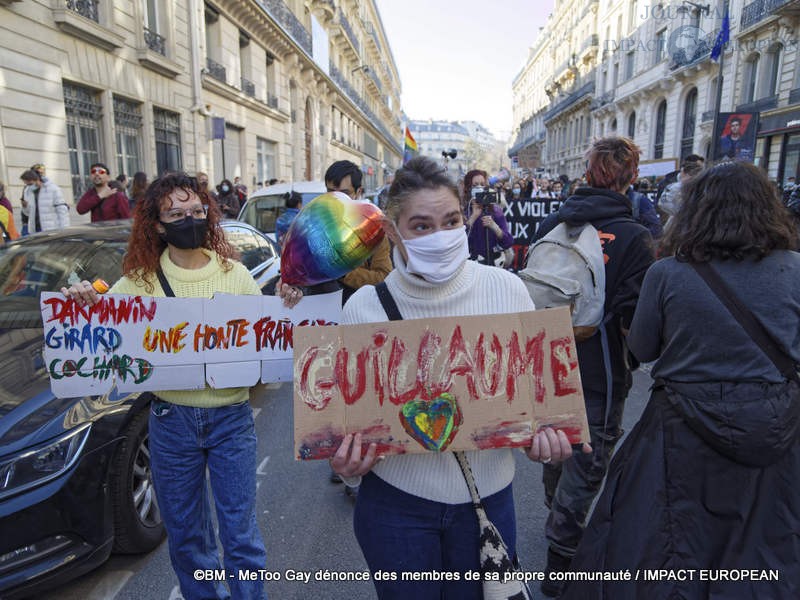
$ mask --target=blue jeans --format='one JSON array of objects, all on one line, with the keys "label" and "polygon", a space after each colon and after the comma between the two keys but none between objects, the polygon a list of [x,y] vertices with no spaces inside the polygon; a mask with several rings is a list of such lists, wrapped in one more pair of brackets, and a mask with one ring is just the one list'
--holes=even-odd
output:
[{"label": "blue jeans", "polygon": [[[251,408],[248,402],[216,408],[196,408],[167,403],[157,399],[151,405],[149,440],[153,480],[162,517],[167,531],[171,563],[177,575],[183,597],[187,600],[204,599],[266,599],[263,581],[240,581],[237,577],[239,569],[252,571],[266,568],[266,551],[256,520],[255,508],[256,488],[256,438]],[[224,550],[226,577],[230,594],[222,582],[197,580],[194,575],[196,570],[220,570],[220,561],[213,528],[206,476],[207,467],[216,509],[220,540]]]},{"label": "blue jeans", "polygon": [[[373,577],[379,600],[482,600],[481,581],[465,581],[465,571],[480,571],[478,522],[472,503],[446,504],[424,499],[404,492],[387,483],[370,472],[364,477],[360,486],[354,513],[354,526],[355,534]],[[515,556],[516,528],[512,489],[511,485],[497,493],[483,499],[487,514],[500,532],[512,556]],[[403,573],[459,573],[459,581],[401,581]],[[378,571],[395,573],[396,581],[380,581],[375,577]]]}]

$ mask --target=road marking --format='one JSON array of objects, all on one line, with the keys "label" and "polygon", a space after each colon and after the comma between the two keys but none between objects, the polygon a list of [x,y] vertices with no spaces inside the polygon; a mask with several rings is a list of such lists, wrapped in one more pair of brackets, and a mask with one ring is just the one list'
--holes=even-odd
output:
[{"label": "road marking", "polygon": [[252,408],[253,418],[255,421],[262,410],[261,408]]},{"label": "road marking", "polygon": [[283,382],[273,382],[275,383],[271,383],[265,384],[265,388],[268,389],[275,390],[279,389],[283,386]]},{"label": "road marking", "polygon": [[127,571],[118,570],[114,571],[109,571],[90,592],[87,597],[88,600],[105,600],[114,598],[134,574],[134,571]]},{"label": "road marking", "polygon": [[256,472],[257,475],[267,475],[267,474],[264,470],[270,458],[270,456],[266,456],[262,462],[259,465]]}]

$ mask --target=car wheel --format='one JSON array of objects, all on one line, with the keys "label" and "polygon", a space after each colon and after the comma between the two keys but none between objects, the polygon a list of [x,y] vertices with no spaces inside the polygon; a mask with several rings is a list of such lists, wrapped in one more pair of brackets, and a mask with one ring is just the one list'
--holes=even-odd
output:
[{"label": "car wheel", "polygon": [[148,442],[148,426],[149,404],[130,421],[123,433],[124,437],[116,452],[112,468],[111,481],[114,522],[114,540],[113,551],[119,553],[143,553],[152,550],[164,539],[165,531],[158,506],[150,468],[150,456]]}]

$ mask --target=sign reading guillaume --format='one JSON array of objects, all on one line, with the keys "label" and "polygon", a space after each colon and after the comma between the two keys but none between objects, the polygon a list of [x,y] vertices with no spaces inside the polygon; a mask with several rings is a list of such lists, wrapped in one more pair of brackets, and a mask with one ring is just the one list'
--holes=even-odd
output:
[{"label": "sign reading guillaume", "polygon": [[281,299],[273,296],[248,296],[219,294],[212,298],[158,298],[121,295],[105,295],[92,307],[79,306],[59,293],[42,293],[40,302],[44,328],[44,359],[56,397],[105,394],[115,388],[120,392],[199,389],[207,384],[214,388],[254,386],[259,380],[265,383],[291,380],[294,328],[305,326],[336,325],[341,317],[341,292],[306,297],[293,309],[286,308]]},{"label": "sign reading guillaume", "polygon": [[332,457],[347,433],[361,433],[364,444],[376,442],[379,453],[441,452],[447,450],[482,449],[530,445],[533,434],[541,427],[547,425],[563,429],[573,444],[589,439],[576,349],[568,307],[509,314],[424,319],[317,328],[299,328],[295,333],[294,378],[295,453],[297,459],[319,459]]}]

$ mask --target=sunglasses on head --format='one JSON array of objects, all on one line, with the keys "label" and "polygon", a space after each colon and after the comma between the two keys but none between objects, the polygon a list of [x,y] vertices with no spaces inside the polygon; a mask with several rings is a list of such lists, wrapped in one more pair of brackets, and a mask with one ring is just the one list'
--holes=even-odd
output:
[{"label": "sunglasses on head", "polygon": [[105,169],[100,167],[95,167],[90,170],[91,175],[92,174],[106,174],[109,172]]}]

